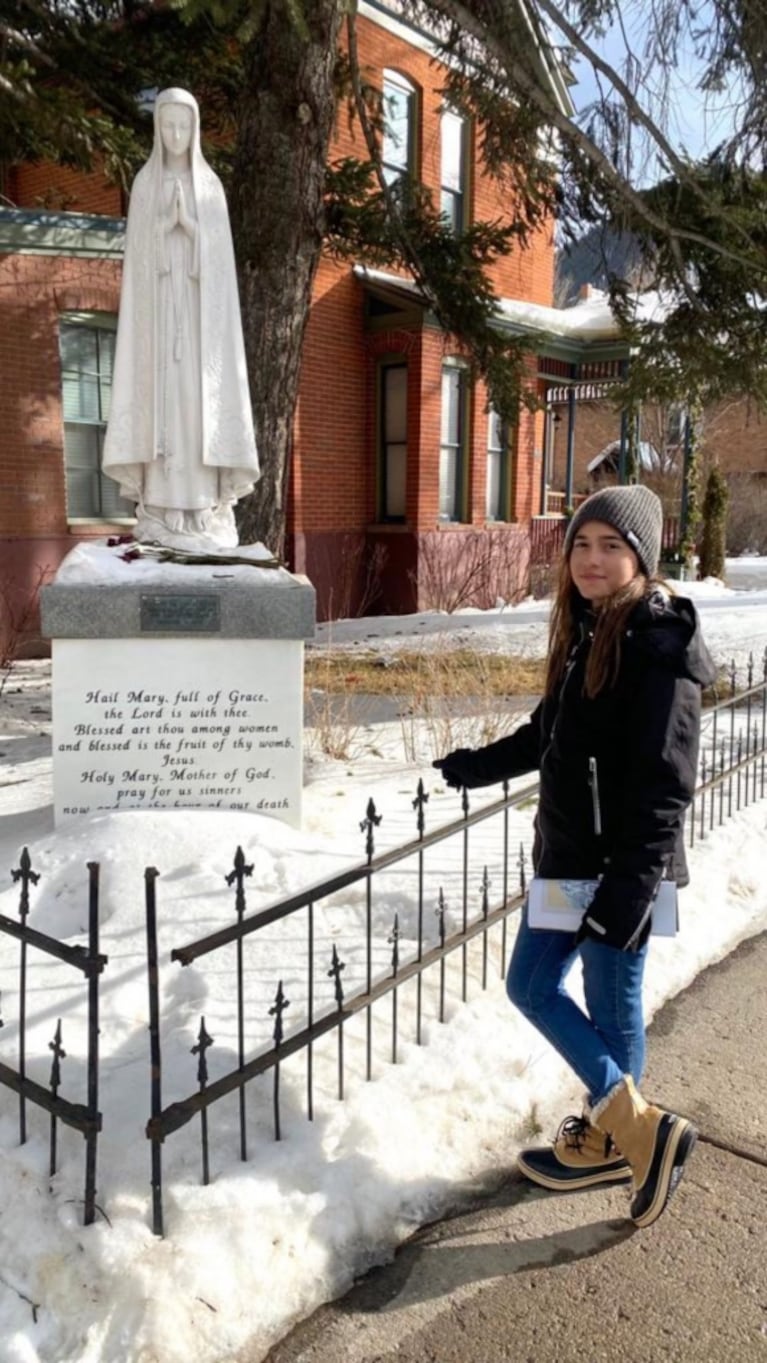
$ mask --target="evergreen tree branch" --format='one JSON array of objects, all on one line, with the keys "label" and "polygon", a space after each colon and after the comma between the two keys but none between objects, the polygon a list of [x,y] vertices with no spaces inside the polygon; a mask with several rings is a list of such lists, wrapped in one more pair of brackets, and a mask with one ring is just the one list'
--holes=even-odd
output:
[{"label": "evergreen tree branch", "polygon": [[[685,287],[685,273],[681,243],[686,242],[703,246],[741,264],[753,267],[754,261],[701,233],[679,228],[651,211],[642,192],[634,189],[615,167],[605,152],[559,108],[555,100],[522,65],[509,45],[496,35],[487,21],[478,18],[472,5],[461,0],[428,0],[428,7],[455,25],[457,30],[471,35],[508,74],[513,88],[535,105],[544,119],[602,175],[606,186],[633,210],[638,219],[670,241],[680,243],[680,248],[676,252],[680,284]],[[694,298],[687,287],[691,303]]]}]

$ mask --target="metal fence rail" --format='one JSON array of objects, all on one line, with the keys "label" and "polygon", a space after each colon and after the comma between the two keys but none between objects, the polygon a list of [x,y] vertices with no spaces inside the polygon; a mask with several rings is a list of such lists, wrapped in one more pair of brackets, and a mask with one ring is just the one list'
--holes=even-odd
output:
[{"label": "metal fence rail", "polygon": [[[151,1115],[146,1129],[151,1145],[154,1232],[163,1234],[162,1143],[199,1115],[203,1183],[210,1181],[209,1110],[223,1097],[237,1092],[239,1104],[240,1159],[247,1160],[246,1086],[256,1077],[271,1073],[275,1139],[281,1139],[280,1067],[290,1056],[305,1053],[305,1111],[310,1121],[314,1114],[314,1045],[322,1036],[337,1034],[337,1095],[344,1098],[344,1026],[357,1014],[365,1015],[365,1079],[373,1078],[373,1008],[390,995],[391,1061],[397,1061],[399,1036],[398,993],[409,980],[416,982],[415,1042],[422,1044],[423,982],[428,972],[438,972],[437,1018],[445,1017],[446,960],[458,952],[461,1002],[468,998],[468,948],[473,939],[481,939],[481,989],[488,985],[488,936],[498,932],[502,975],[505,967],[507,919],[524,901],[529,860],[524,847],[511,840],[510,813],[535,797],[537,784],[511,795],[505,782],[502,799],[472,812],[466,790],[462,794],[462,818],[427,833],[424,812],[428,797],[420,781],[413,804],[418,836],[402,845],[376,856],[375,832],[382,819],[371,799],[359,827],[365,838],[365,860],[248,915],[244,883],[253,872],[239,847],[227,882],[235,888],[234,919],[230,925],[173,949],[171,959],[186,967],[234,944],[236,948],[234,980],[237,1020],[237,1065],[210,1083],[206,1053],[213,1042],[203,1016],[192,1054],[197,1057],[197,1088],[183,1099],[162,1106],[161,1010],[158,971],[156,884],[158,873],[153,867],[145,871],[152,1078]],[[686,827],[690,845],[744,806],[764,797],[767,750],[767,652],[757,681],[753,659],[749,660],[745,689],[739,692],[734,664],[725,682],[729,694],[704,711],[699,781]],[[300,913],[305,917],[305,1005],[300,1027],[286,1037],[283,1016],[290,1005],[279,977],[269,1013],[273,1020],[272,1044],[246,1059],[243,945],[260,929]],[[335,1006],[317,1011],[316,909],[335,894],[356,884],[364,894],[364,987],[346,995],[343,978],[346,967],[334,942],[324,972],[332,982]],[[414,898],[415,946],[410,959],[401,959],[399,915],[395,914],[387,944],[392,947],[388,974],[374,971],[374,885],[385,871],[413,859],[416,865]],[[443,885],[436,894],[437,944],[429,946],[423,929],[428,896],[425,886],[425,855],[428,850],[457,840],[461,846],[458,928],[447,933]],[[483,867],[476,912],[470,907],[470,831],[492,820],[500,821],[501,888],[496,902],[491,906],[488,866]]]},{"label": "metal fence rail", "polygon": [[[415,836],[390,850],[376,851],[381,816],[371,799],[359,824],[365,850],[359,862],[250,913],[245,888],[254,870],[239,847],[226,880],[234,896],[232,923],[172,949],[168,964],[208,963],[220,977],[230,966],[220,952],[235,951],[231,976],[237,1063],[211,1080],[208,1057],[214,1043],[205,1015],[200,1019],[188,1081],[174,1071],[172,1081],[187,1090],[184,1097],[163,1106],[162,1015],[157,920],[158,870],[144,871],[149,1002],[151,1114],[145,1130],[151,1146],[152,1223],[156,1234],[163,1234],[163,1142],[198,1117],[202,1183],[211,1180],[211,1112],[220,1100],[236,1094],[240,1160],[248,1160],[248,1086],[261,1076],[270,1078],[273,1135],[279,1141],[283,1132],[282,1066],[294,1056],[303,1061],[303,1110],[310,1121],[315,1114],[315,1047],[331,1041],[332,1089],[340,1100],[345,1096],[349,1060],[346,1031],[355,1022],[352,1038],[365,1080],[375,1076],[374,1030],[388,1062],[398,1062],[406,1022],[417,1045],[423,1045],[426,1020],[446,1021],[447,1002],[466,1003],[472,979],[482,991],[488,986],[492,944],[502,978],[506,967],[508,918],[524,901],[530,855],[520,839],[520,810],[536,798],[537,782],[511,794],[505,782],[501,799],[473,811],[467,791],[462,791],[460,819],[427,831],[425,812],[429,797],[421,781],[411,802]],[[12,877],[19,887],[18,920],[0,914],[0,933],[19,943],[17,1053],[15,1066],[0,1058],[0,1085],[17,1096],[20,1143],[27,1140],[27,1104],[47,1113],[50,1124],[50,1174],[57,1172],[59,1123],[81,1132],[85,1140],[84,1223],[94,1220],[98,1138],[103,1125],[99,1106],[99,981],[108,960],[99,950],[99,865],[88,862],[88,946],[73,946],[29,926],[30,890],[40,879],[25,847]],[[686,828],[691,846],[744,807],[764,798],[767,784],[767,652],[758,670],[750,659],[742,689],[734,665],[719,680],[718,691],[727,693],[704,710],[699,777]],[[63,1028],[60,1018],[49,1046],[53,1058],[47,1087],[27,1073],[29,951],[54,958],[81,973],[87,981],[86,1102],[77,1103],[62,1096]],[[282,955],[276,965],[272,1005],[265,1009],[263,987],[259,988],[260,1026],[269,1044],[249,1044],[247,1025],[253,1026],[254,1001],[249,992],[245,955],[263,940],[268,926],[290,920],[300,934],[296,965]],[[353,890],[357,897],[344,906],[344,942],[322,939],[321,916],[337,895]],[[407,888],[397,890],[395,909],[380,887],[394,868]],[[284,981],[290,970],[301,984],[291,1012]],[[456,869],[448,869],[451,848],[456,848]],[[405,989],[410,1012],[402,1012]],[[287,1031],[286,1014],[297,1019]]]},{"label": "metal fence rail", "polygon": [[[109,958],[99,952],[99,865],[88,862],[88,947],[71,946],[28,926],[27,920],[30,908],[29,888],[39,883],[40,875],[33,870],[26,846],[21,854],[19,867],[11,872],[13,881],[20,884],[19,922],[0,914],[0,932],[19,942],[18,1039],[16,1068],[0,1061],[0,1084],[18,1095],[20,1145],[27,1141],[27,1101],[47,1112],[50,1120],[49,1153],[49,1175],[56,1174],[58,1155],[58,1124],[62,1123],[81,1132],[85,1138],[84,1225],[92,1224],[95,1214],[97,1146],[103,1120],[98,1108],[99,1072],[98,1036],[99,1032],[99,978]],[[72,1102],[60,1094],[62,1062],[65,1058],[61,1017],[49,1047],[53,1054],[48,1089],[27,1074],[27,1023],[28,951],[30,947],[57,959],[81,972],[88,982],[87,1029],[87,1100],[85,1104]]]}]

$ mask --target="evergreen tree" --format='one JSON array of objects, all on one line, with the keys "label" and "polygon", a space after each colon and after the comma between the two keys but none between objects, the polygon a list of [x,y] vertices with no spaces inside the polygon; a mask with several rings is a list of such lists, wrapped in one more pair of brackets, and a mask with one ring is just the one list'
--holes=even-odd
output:
[{"label": "evergreen tree", "polygon": [[708,476],[702,510],[702,522],[703,526],[699,570],[700,578],[714,577],[723,580],[725,576],[726,533],[727,510],[729,498],[729,493],[726,481],[718,464],[714,464]]}]

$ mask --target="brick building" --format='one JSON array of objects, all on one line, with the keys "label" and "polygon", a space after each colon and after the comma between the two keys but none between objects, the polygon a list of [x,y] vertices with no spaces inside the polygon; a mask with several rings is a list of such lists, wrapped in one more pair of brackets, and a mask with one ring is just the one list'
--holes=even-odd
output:
[{"label": "brick building", "polygon": [[[318,270],[304,349],[290,489],[287,552],[291,566],[316,583],[320,617],[367,608],[400,611],[434,603],[435,582],[481,541],[489,553],[478,596],[485,600],[525,589],[531,520],[542,511],[544,414],[522,411],[516,429],[502,432],[481,384],[472,385],[457,343],[442,332],[409,279],[323,259]],[[125,206],[118,191],[97,174],[79,175],[53,165],[22,165],[5,172],[0,224],[0,583],[17,612],[42,572],[52,572],[75,541],[130,529],[131,507],[120,503],[115,484],[100,474],[100,451],[106,422],[120,278]],[[417,175],[456,224],[508,215],[499,185],[482,172],[478,130],[443,107],[442,78],[428,38],[384,4],[363,1],[358,18],[359,58],[369,80],[380,82],[386,97],[385,166],[393,176],[406,169]],[[546,229],[528,246],[495,263],[492,280],[503,302],[498,323],[519,334],[529,330],[524,308],[551,310],[554,258],[552,232]],[[529,382],[542,393],[548,367],[561,365],[561,346],[541,333],[538,359],[529,356]],[[338,118],[330,158],[364,154],[361,133],[342,112]],[[541,48],[540,60],[564,108],[567,91]]]},{"label": "brick building", "polygon": [[[618,328],[604,295],[585,287],[578,303],[559,314],[561,327],[617,344],[612,362],[602,367],[573,365],[565,382],[546,385],[544,451],[547,510],[559,511],[568,500],[589,494],[606,481],[618,480],[621,447],[629,442],[625,416],[610,392],[631,356],[625,346],[621,348]],[[732,501],[753,491],[755,480],[767,479],[767,414],[749,397],[736,397],[710,404],[694,417],[702,480],[713,463],[718,463],[730,483]],[[646,400],[637,415],[636,438],[639,455],[639,477],[662,496],[668,517],[678,517],[682,498],[685,434],[689,413],[684,403],[660,404]]]}]

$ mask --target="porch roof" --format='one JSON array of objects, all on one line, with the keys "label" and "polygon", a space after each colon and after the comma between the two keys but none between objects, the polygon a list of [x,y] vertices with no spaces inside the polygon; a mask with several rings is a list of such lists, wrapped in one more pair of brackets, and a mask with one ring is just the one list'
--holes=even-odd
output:
[{"label": "porch roof", "polygon": [[0,207],[0,254],[26,254],[121,258],[124,250],[125,219],[71,212],[41,210],[15,209]]},{"label": "porch roof", "polygon": [[[571,375],[558,375],[555,381],[562,385],[577,379],[579,367],[601,361],[618,360],[630,357],[630,345],[611,309],[606,294],[596,291],[589,297],[562,309],[510,298],[500,298],[497,316],[497,327],[533,342],[540,356],[565,362],[573,367]],[[413,279],[357,264],[353,271],[363,285],[378,297],[394,302],[398,299],[406,308],[418,305],[427,310],[428,302]],[[666,308],[664,300],[656,292],[636,295],[636,316],[644,321],[661,320]]]}]

